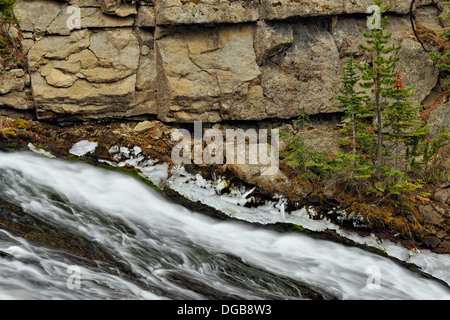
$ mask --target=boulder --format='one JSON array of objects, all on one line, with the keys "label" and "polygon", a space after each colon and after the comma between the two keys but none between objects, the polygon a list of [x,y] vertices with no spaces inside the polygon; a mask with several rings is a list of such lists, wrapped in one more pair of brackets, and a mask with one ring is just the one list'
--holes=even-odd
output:
[{"label": "boulder", "polygon": [[425,222],[426,223],[434,225],[439,225],[445,220],[443,216],[436,210],[434,208],[432,205],[420,205],[419,207],[419,211],[423,218]]},{"label": "boulder", "polygon": [[257,186],[262,194],[272,195],[279,194],[288,194],[292,188],[291,183],[285,174],[280,171],[273,175],[262,175],[261,173],[262,167],[248,164],[243,164],[239,165],[228,165],[227,168],[237,177],[248,184]]},{"label": "boulder", "polygon": [[[277,194],[288,194],[292,188],[292,184],[285,174],[278,168],[279,162],[278,156],[270,144],[261,142],[251,146],[251,142],[246,142],[243,150],[238,149],[234,141],[226,141],[224,153],[229,148],[234,148],[235,152],[235,157],[233,161],[226,157],[226,168],[230,170],[233,174],[241,180],[251,185],[257,186],[262,194],[274,195]],[[267,160],[268,164],[263,164],[263,160],[259,157],[260,152],[265,152],[266,150],[269,157]],[[259,155],[253,159],[251,157],[256,155],[249,153],[255,150]],[[241,154],[242,150],[245,154]]]},{"label": "boulder", "polygon": [[158,122],[156,121],[143,121],[139,123],[134,127],[133,132],[136,134],[142,134],[146,132],[151,129],[152,129],[156,126]]},{"label": "boulder", "polygon": [[33,109],[33,105],[31,101],[28,101],[31,99],[27,99],[27,94],[24,90],[19,92],[14,92],[3,95],[0,96],[0,107],[4,107],[10,109],[22,110],[26,110]]},{"label": "boulder", "polygon": [[2,74],[4,75],[0,75],[0,95],[3,95],[12,92],[22,91],[24,89],[25,85],[25,80],[24,78],[20,78],[12,77],[7,74]]},{"label": "boulder", "polygon": [[437,237],[431,236],[429,237],[428,237],[423,240],[424,244],[425,244],[429,247],[434,249],[434,248],[438,247],[441,242]]},{"label": "boulder", "polygon": [[434,198],[438,201],[443,204],[450,203],[450,189],[448,188],[446,189],[439,189],[435,191]]}]

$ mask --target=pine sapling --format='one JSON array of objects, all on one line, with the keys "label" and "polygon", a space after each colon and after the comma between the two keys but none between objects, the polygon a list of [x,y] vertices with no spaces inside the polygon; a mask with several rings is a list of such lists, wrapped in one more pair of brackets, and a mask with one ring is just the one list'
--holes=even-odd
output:
[{"label": "pine sapling", "polygon": [[344,68],[343,77],[340,78],[344,88],[339,89],[340,95],[336,97],[340,102],[339,108],[345,109],[345,116],[350,119],[349,125],[351,128],[351,143],[353,155],[353,166],[356,166],[357,148],[367,144],[370,139],[371,134],[366,128],[370,125],[364,120],[367,118],[373,117],[373,113],[367,106],[367,102],[370,100],[364,91],[356,91],[355,87],[360,80],[360,76],[357,75],[356,70],[356,63],[353,57],[351,57]]},{"label": "pine sapling", "polygon": [[388,128],[388,139],[392,141],[394,145],[394,170],[400,170],[399,166],[400,154],[400,144],[410,140],[412,136],[418,135],[422,134],[420,130],[419,121],[417,118],[418,107],[413,107],[413,102],[408,100],[413,96],[414,92],[412,87],[406,87],[403,81],[403,76],[401,70],[398,71],[395,77],[394,75],[395,82],[391,90],[386,90],[386,92],[393,101],[393,102],[389,104],[385,110],[385,127]]},{"label": "pine sapling", "polygon": [[388,41],[391,37],[391,33],[386,34],[386,29],[389,24],[389,19],[381,14],[388,10],[388,7],[382,7],[383,0],[375,0],[375,5],[380,6],[380,29],[372,28],[369,33],[362,33],[366,39],[367,45],[359,45],[363,50],[372,54],[372,63],[366,63],[359,68],[362,70],[362,81],[361,86],[365,88],[372,88],[374,96],[373,105],[377,121],[376,130],[377,128],[377,135],[376,176],[377,180],[381,179],[383,136],[382,130],[383,126],[383,112],[388,103],[388,91],[396,81],[394,69],[395,65],[399,59],[394,54],[402,47],[394,44],[388,46]]}]

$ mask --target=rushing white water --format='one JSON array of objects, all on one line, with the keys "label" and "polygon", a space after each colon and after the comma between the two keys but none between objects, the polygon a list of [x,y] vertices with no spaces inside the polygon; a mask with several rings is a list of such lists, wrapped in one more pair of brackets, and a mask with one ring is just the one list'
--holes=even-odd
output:
[{"label": "rushing white water", "polygon": [[[450,299],[450,289],[436,280],[425,278],[386,258],[358,249],[326,241],[313,239],[303,234],[275,232],[233,222],[221,222],[170,203],[155,191],[131,177],[82,164],[50,159],[29,153],[0,153],[0,197],[20,205],[31,215],[86,239],[100,248],[116,261],[117,265],[100,261],[87,261],[63,250],[44,246],[0,230],[0,251],[13,255],[11,259],[0,258],[0,298],[7,299],[166,299],[236,298],[241,299],[302,299],[301,284],[325,296],[346,299]],[[67,268],[71,265],[79,266],[81,273],[80,289],[70,289],[67,285],[68,275]]]}]

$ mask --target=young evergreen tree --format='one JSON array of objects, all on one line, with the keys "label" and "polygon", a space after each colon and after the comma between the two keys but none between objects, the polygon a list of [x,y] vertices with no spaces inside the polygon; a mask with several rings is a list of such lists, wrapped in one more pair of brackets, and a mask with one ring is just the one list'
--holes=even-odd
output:
[{"label": "young evergreen tree", "polygon": [[394,102],[390,104],[385,110],[384,116],[385,118],[385,127],[387,127],[389,132],[387,136],[394,144],[394,170],[400,170],[399,164],[400,156],[400,145],[410,140],[414,136],[418,136],[423,135],[423,132],[419,129],[424,127],[419,125],[419,121],[417,118],[418,107],[413,107],[413,102],[408,99],[413,96],[414,92],[412,87],[406,87],[403,81],[403,76],[401,70],[398,70],[397,75],[393,77],[396,81],[389,93],[390,98],[392,98]]},{"label": "young evergreen tree", "polygon": [[363,50],[372,54],[372,63],[366,63],[360,67],[362,71],[362,81],[361,86],[365,88],[372,88],[374,96],[373,103],[373,108],[375,112],[377,123],[376,127],[377,131],[376,162],[376,177],[379,181],[381,178],[383,143],[383,112],[385,108],[389,103],[388,101],[391,87],[396,82],[394,68],[396,63],[399,59],[394,55],[402,47],[394,44],[388,46],[388,41],[391,37],[391,33],[386,33],[386,29],[389,24],[389,19],[381,14],[387,11],[388,6],[383,6],[383,0],[375,0],[374,2],[380,9],[380,29],[372,28],[369,33],[363,33],[366,39],[367,45],[359,45]]},{"label": "young evergreen tree", "polygon": [[375,114],[368,107],[367,102],[371,99],[362,91],[357,91],[355,87],[360,80],[360,76],[357,75],[356,70],[356,64],[355,59],[351,57],[344,68],[343,77],[340,78],[344,88],[339,89],[340,95],[336,97],[340,102],[339,108],[345,109],[345,117],[350,119],[348,126],[343,129],[343,133],[350,133],[351,138],[349,143],[352,147],[353,161],[353,166],[356,166],[356,159],[358,147],[365,151],[367,151],[370,144],[374,140],[373,135],[368,128],[371,125],[365,119],[370,118]]},{"label": "young evergreen tree", "polygon": [[310,146],[305,145],[305,140],[311,139],[304,136],[305,129],[310,125],[309,114],[303,105],[299,110],[297,119],[294,122],[294,127],[299,131],[296,135],[281,131],[281,137],[289,140],[286,150],[281,152],[284,157],[283,162],[297,169],[299,178],[310,179],[318,176],[313,171],[319,167],[323,162],[324,157],[325,159],[325,154],[316,150]]}]

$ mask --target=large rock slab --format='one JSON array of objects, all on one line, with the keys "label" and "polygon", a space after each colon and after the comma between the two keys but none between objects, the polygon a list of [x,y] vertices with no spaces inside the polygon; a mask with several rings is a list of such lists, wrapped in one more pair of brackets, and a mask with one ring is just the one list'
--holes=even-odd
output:
[{"label": "large rock slab", "polygon": [[14,13],[16,17],[20,20],[20,28],[22,31],[39,32],[45,32],[50,23],[57,17],[65,3],[55,1],[47,0],[43,0],[27,1],[21,0],[23,1],[18,1],[14,9]]},{"label": "large rock slab", "polygon": [[278,20],[301,16],[303,17],[312,16],[333,15],[342,14],[344,11],[343,0],[337,0],[328,1],[320,0],[261,0],[261,15],[264,20]]},{"label": "large rock slab", "polygon": [[38,115],[42,119],[52,118],[77,120],[93,118],[97,119],[104,118],[113,118],[124,115],[129,106],[129,102],[133,96],[135,88],[136,74],[129,77],[113,83],[97,83],[93,84],[85,80],[79,79],[70,86],[57,88],[48,84],[45,78],[38,73],[34,73],[32,76],[33,89]]},{"label": "large rock slab", "polygon": [[158,114],[157,95],[157,90],[156,55],[153,49],[153,42],[148,43],[148,46],[145,41],[141,47],[140,58],[136,75],[136,82],[135,87],[136,91],[131,104],[133,108],[127,111],[126,116],[135,116],[153,114]]},{"label": "large rock slab", "polygon": [[236,0],[200,0],[196,1],[186,0],[159,0],[157,4],[157,14],[156,23],[159,25],[186,24],[224,23],[239,23],[252,21],[256,21],[259,17],[259,6],[258,1]]},{"label": "large rock slab", "polygon": [[409,39],[405,39],[402,43],[402,47],[398,55],[400,59],[398,63],[398,69],[400,69],[404,77],[403,80],[406,86],[414,86],[415,92],[413,98],[417,105],[422,103],[436,85],[438,81],[440,71],[435,66],[433,62],[430,58],[429,53],[424,50],[419,42]]},{"label": "large rock slab", "polygon": [[252,81],[256,81],[261,73],[257,64],[253,44],[254,26],[250,25],[237,26],[231,25],[218,28],[188,28],[179,30],[156,40],[156,50],[158,51],[159,85],[158,96],[161,110],[159,116],[163,121],[187,121],[200,120],[216,122],[221,120],[220,113],[222,109],[230,108],[234,101],[238,99],[245,99]]},{"label": "large rock slab", "polygon": [[[149,46],[141,45],[137,35],[129,27],[120,29],[98,30],[92,31],[85,29],[71,32],[70,36],[48,36],[35,43],[31,48],[28,55],[30,66],[32,72],[31,81],[38,114],[42,118],[109,118],[156,113],[155,93],[154,52]],[[136,94],[137,90],[142,92]]]},{"label": "large rock slab", "polygon": [[305,106],[308,113],[313,114],[334,112],[338,111],[335,97],[340,86],[341,67],[339,63],[339,52],[333,37],[326,27],[317,22],[300,22],[293,25],[293,43],[288,49],[267,60],[262,68],[261,84],[264,90],[264,94],[277,105],[276,118],[290,118],[295,117],[301,107]]},{"label": "large rock slab", "polygon": [[[130,27],[134,25],[134,17],[132,16],[121,17],[105,14],[100,11],[99,8],[93,7],[80,7],[80,28],[105,28]],[[63,7],[59,13],[46,29],[49,34],[70,35],[71,31],[67,24],[72,14],[71,11],[67,12],[67,7]]]},{"label": "large rock slab", "polygon": [[[326,16],[348,14],[360,14],[367,13],[367,9],[373,4],[373,0],[359,0],[357,1],[343,0],[261,0],[261,18],[265,20],[278,20],[299,17]],[[410,2],[402,0],[393,0],[384,2],[390,5],[389,12],[399,14],[408,14],[410,7]],[[421,2],[419,1],[416,6],[419,6],[429,4],[431,0]]]},{"label": "large rock slab", "polygon": [[425,222],[429,224],[438,225],[442,223],[445,219],[432,205],[420,205],[419,207],[419,211],[423,218]]},{"label": "large rock slab", "polygon": [[29,51],[28,56],[31,70],[35,71],[39,68],[40,73],[45,77],[58,73],[61,77],[66,76],[71,76],[75,78],[85,79],[91,82],[113,82],[124,78],[137,72],[138,66],[140,49],[138,39],[130,30],[124,29],[94,32],[83,29],[83,30],[72,32],[69,37],[62,37],[52,36],[44,38],[36,43]]},{"label": "large rock slab", "polygon": [[86,29],[72,32],[69,37],[48,36],[43,38],[35,43],[29,50],[28,55],[28,60],[31,71],[35,71],[39,69],[41,65],[45,65],[50,60],[63,60],[67,58],[71,55],[79,52],[87,48],[90,43],[90,36],[91,32]]},{"label": "large rock slab", "polygon": [[33,103],[27,97],[27,93],[24,91],[21,91],[17,92],[12,92],[4,95],[0,95],[0,107],[7,108],[7,109],[24,110],[28,110],[33,109]]}]

